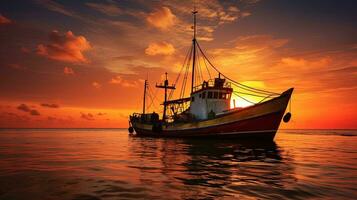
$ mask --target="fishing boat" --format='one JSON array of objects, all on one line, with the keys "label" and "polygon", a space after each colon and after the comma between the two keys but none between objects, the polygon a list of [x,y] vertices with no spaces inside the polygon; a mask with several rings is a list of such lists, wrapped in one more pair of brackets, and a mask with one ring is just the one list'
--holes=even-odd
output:
[{"label": "fishing boat", "polygon": [[[246,84],[243,84],[232,79],[220,72],[217,67],[212,64],[200,46],[196,37],[196,16],[198,12],[194,8],[193,15],[193,35],[192,44],[187,54],[179,74],[174,84],[170,85],[167,73],[163,84],[156,84],[156,88],[164,89],[164,95],[162,117],[156,112],[146,113],[146,98],[148,91],[148,81],[145,79],[144,88],[143,109],[142,113],[134,113],[130,115],[128,132],[137,136],[162,137],[199,138],[203,139],[208,138],[230,138],[253,139],[256,141],[272,141],[274,138],[282,120],[287,123],[291,117],[291,113],[286,111],[290,101],[293,91],[293,87],[281,93],[277,93],[252,87]],[[235,99],[231,96],[235,96],[249,103],[249,106],[241,107],[235,105]],[[181,90],[178,98],[173,99],[173,94],[181,77],[182,79]],[[190,93],[186,96],[186,87],[190,74],[191,80]],[[207,79],[202,75],[204,66],[207,71],[209,78]],[[212,74],[209,68],[217,75],[212,78]]]}]

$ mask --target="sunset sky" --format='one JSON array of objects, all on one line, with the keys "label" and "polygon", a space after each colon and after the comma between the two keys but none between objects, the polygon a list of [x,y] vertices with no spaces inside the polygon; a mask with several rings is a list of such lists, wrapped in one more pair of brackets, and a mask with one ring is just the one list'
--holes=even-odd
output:
[{"label": "sunset sky", "polygon": [[[175,80],[191,44],[192,34],[192,1],[109,0],[105,1],[70,1],[36,0],[23,1],[1,0],[0,5],[0,127],[128,127],[128,114],[141,111],[144,79],[149,76],[149,85],[153,94],[155,83],[162,82],[164,73],[168,71],[170,82]],[[296,1],[276,0],[206,0],[197,2],[198,18],[198,41],[212,62],[225,74],[238,81],[256,87],[280,93],[291,87],[295,88],[292,100],[292,120],[287,124],[282,124],[282,128],[357,128],[357,2],[353,0],[300,0]],[[162,101],[161,91],[157,91],[157,99]],[[157,102],[149,111],[160,107]]]}]

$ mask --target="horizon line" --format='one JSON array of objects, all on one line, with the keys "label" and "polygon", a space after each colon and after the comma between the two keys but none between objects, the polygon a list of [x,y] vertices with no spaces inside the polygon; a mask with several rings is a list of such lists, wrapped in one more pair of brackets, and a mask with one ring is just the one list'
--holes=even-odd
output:
[{"label": "horizon line", "polygon": [[[9,129],[127,129],[127,127],[89,127],[51,127],[47,128],[41,127],[18,127],[20,128],[14,127],[0,127],[0,130]],[[357,128],[286,128],[282,129],[278,129],[277,131],[282,130],[357,130]]]}]

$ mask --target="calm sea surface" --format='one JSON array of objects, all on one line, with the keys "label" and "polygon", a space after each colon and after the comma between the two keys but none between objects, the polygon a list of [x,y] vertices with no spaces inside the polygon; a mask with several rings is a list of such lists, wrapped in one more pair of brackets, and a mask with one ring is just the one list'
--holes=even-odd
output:
[{"label": "calm sea surface", "polygon": [[52,129],[48,130],[0,130],[0,198],[5,200],[30,199],[40,200],[45,199],[57,200],[72,199],[80,200],[93,199],[357,199],[357,131],[347,130],[282,130],[278,133],[274,143],[268,144],[241,143],[237,141],[229,141],[137,138],[129,136],[126,129],[91,129],[71,130]]}]

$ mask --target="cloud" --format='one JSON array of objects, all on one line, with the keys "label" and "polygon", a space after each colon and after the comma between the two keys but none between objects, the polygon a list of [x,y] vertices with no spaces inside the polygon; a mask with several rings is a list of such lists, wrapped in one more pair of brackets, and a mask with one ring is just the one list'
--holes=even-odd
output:
[{"label": "cloud", "polygon": [[54,30],[49,34],[50,44],[45,45],[43,44],[38,45],[37,50],[37,54],[47,57],[51,59],[67,62],[72,62],[76,63],[81,62],[89,62],[82,53],[91,49],[91,46],[87,39],[83,36],[76,36],[70,31],[64,34],[59,33],[58,31]]},{"label": "cloud", "polygon": [[55,108],[59,108],[59,105],[57,104],[53,104],[44,103],[40,104],[42,107]]},{"label": "cloud", "polygon": [[92,86],[96,88],[97,89],[101,88],[102,85],[99,83],[94,81],[93,83],[92,81]]},{"label": "cloud", "polygon": [[305,59],[299,58],[285,57],[287,58],[282,58],[281,61],[282,64],[289,66],[305,66],[307,62]]},{"label": "cloud", "polygon": [[240,71],[240,74],[247,74],[251,77],[245,76],[244,79],[248,77],[248,80],[257,76],[259,74],[254,71],[259,69],[261,74],[262,73],[261,69],[275,62],[280,59],[280,54],[281,50],[289,41],[288,39],[280,38],[276,38],[272,36],[268,35],[250,35],[246,36],[241,36],[234,40],[230,42],[232,46],[227,48],[222,48],[212,49],[207,52],[212,55],[208,57],[215,57],[214,63],[221,69],[227,72],[231,70],[237,70],[237,66]]},{"label": "cloud", "polygon": [[40,114],[37,110],[33,109],[32,109],[28,106],[25,104],[20,104],[17,108],[17,109],[22,111],[25,112],[29,113],[30,115],[39,116]]},{"label": "cloud", "polygon": [[14,69],[19,70],[24,70],[27,68],[19,64],[11,63],[13,64],[9,64],[8,66]]},{"label": "cloud", "polygon": [[55,121],[57,118],[49,116],[46,118],[50,121]]},{"label": "cloud", "polygon": [[157,55],[172,55],[175,51],[175,49],[173,45],[169,43],[165,42],[153,42],[155,43],[150,43],[148,47],[145,49],[145,53],[148,55],[152,56]]},{"label": "cloud", "polygon": [[75,13],[66,8],[62,5],[54,1],[50,0],[37,0],[37,2],[38,4],[43,6],[47,8],[47,9],[55,12],[60,13],[67,16],[72,16],[70,17],[76,16]]},{"label": "cloud", "polygon": [[74,75],[75,74],[73,69],[69,67],[64,67],[64,74],[69,75]]},{"label": "cloud", "polygon": [[241,17],[247,17],[251,15],[251,13],[247,11],[243,12],[241,12]]},{"label": "cloud", "polygon": [[25,104],[21,104],[16,108],[18,109],[25,112],[29,112],[31,109]]},{"label": "cloud", "polygon": [[[209,0],[203,1],[196,1],[198,11],[197,18],[198,22],[197,33],[198,33],[197,38],[202,41],[213,41],[213,32],[221,25],[231,23],[240,19],[251,15],[251,13],[248,9],[252,8],[245,5],[249,4],[244,2],[229,1]],[[191,28],[192,24],[192,9],[193,9],[191,1],[162,1],[163,6],[169,7],[176,16],[175,24],[176,25],[167,30],[171,31],[171,35],[176,35],[176,37],[184,37],[191,34],[192,32]]]},{"label": "cloud", "polygon": [[176,17],[171,11],[168,7],[162,7],[160,8],[155,10],[147,15],[146,20],[150,25],[157,28],[161,30],[166,30],[171,27],[175,24]]},{"label": "cloud", "polygon": [[119,75],[117,75],[117,76],[111,79],[109,83],[113,84],[117,84],[122,86],[125,87],[137,87],[139,84],[139,82],[135,80],[133,81],[125,80]]},{"label": "cloud", "polygon": [[15,127],[14,125],[16,124],[29,122],[30,120],[31,119],[27,116],[23,115],[19,115],[15,113],[9,112],[1,112],[0,115],[0,126],[3,127]]},{"label": "cloud", "polygon": [[8,24],[12,23],[12,21],[4,16],[0,14],[0,25],[3,24]]},{"label": "cloud", "polygon": [[86,3],[85,5],[95,10],[107,15],[111,16],[115,16],[121,14],[123,12],[121,8],[120,8],[114,3]]},{"label": "cloud", "polygon": [[86,120],[94,120],[94,118],[93,114],[89,113],[85,114],[87,113],[82,113],[81,111],[81,118],[85,119]]},{"label": "cloud", "polygon": [[71,9],[70,6],[66,7],[62,4],[66,4],[65,3],[61,4],[57,2],[54,0],[33,0],[40,6],[42,6],[51,11],[70,17],[80,20],[85,23],[95,24],[95,20],[94,20],[87,16],[89,15],[85,15],[80,12],[76,12],[76,11]]},{"label": "cloud", "polygon": [[243,2],[249,4],[255,4],[261,1],[262,0],[240,0]]},{"label": "cloud", "polygon": [[315,60],[309,60],[302,58],[287,57],[283,57],[280,64],[283,65],[291,67],[299,67],[303,68],[310,67],[320,68],[328,65],[331,61],[331,59],[327,57],[319,58]]},{"label": "cloud", "polygon": [[117,56],[113,57],[113,59],[123,61],[121,60],[126,61],[131,61],[135,60],[135,56],[128,55],[124,55],[122,56]]},{"label": "cloud", "polygon": [[235,40],[232,42],[236,43],[236,48],[240,49],[255,48],[259,49],[274,48],[278,48],[283,46],[287,44],[289,41],[288,39],[280,38],[274,38],[273,36],[269,35],[250,35],[246,36],[241,36],[239,37]]},{"label": "cloud", "polygon": [[41,114],[36,110],[31,110],[30,113],[30,115],[38,116]]},{"label": "cloud", "polygon": [[119,75],[111,79],[110,83],[115,84],[121,84],[123,80],[122,81],[121,75],[120,77]]},{"label": "cloud", "polygon": [[31,52],[30,49],[29,49],[25,47],[21,47],[21,49],[20,49],[22,53],[25,53],[26,54]]},{"label": "cloud", "polygon": [[353,54],[334,52],[324,52],[320,53],[312,53],[290,56],[282,56],[280,60],[276,64],[269,67],[269,71],[266,72],[265,76],[275,77],[269,80],[272,85],[293,85],[298,88],[300,93],[323,92],[331,91],[335,92],[338,90],[344,90],[355,87],[355,83],[357,80],[356,76],[357,68],[354,66],[349,64],[350,61],[355,59]]}]

